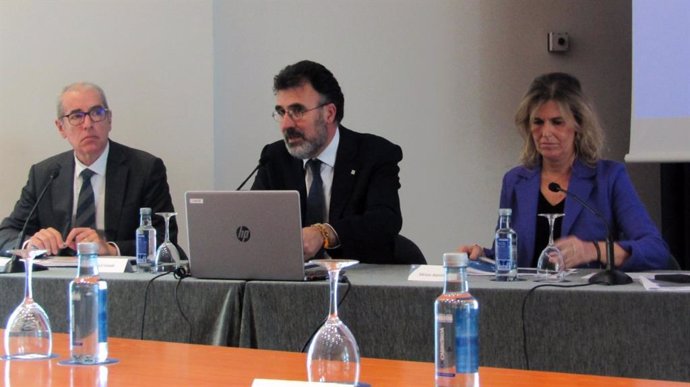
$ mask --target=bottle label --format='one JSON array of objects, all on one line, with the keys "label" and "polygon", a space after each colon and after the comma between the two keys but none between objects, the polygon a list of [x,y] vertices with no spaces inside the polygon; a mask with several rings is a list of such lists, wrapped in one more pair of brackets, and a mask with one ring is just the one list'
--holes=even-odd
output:
[{"label": "bottle label", "polygon": [[98,308],[98,321],[99,327],[98,331],[99,333],[98,342],[103,343],[107,342],[108,332],[107,294],[108,294],[107,288],[107,284],[103,281],[99,281]]},{"label": "bottle label", "polygon": [[450,314],[437,314],[436,318],[438,323],[452,323],[453,321],[453,316]]},{"label": "bottle label", "polygon": [[478,309],[466,308],[461,308],[456,311],[455,335],[456,341],[456,373],[473,373],[478,372],[479,362],[479,332]]},{"label": "bottle label", "polygon": [[445,336],[450,335],[452,340],[453,330],[452,324],[444,324],[437,327],[436,348],[437,352],[435,362],[437,376],[452,377],[454,376],[453,369],[454,358],[453,354],[454,348],[453,349],[454,342]]},{"label": "bottle label", "polygon": [[136,245],[137,263],[145,263],[148,256],[148,234],[144,232],[144,233],[137,233]]},{"label": "bottle label", "polygon": [[502,271],[507,271],[511,270],[512,264],[512,246],[510,238],[496,238],[496,251],[495,255],[496,261],[496,266],[497,270]]}]

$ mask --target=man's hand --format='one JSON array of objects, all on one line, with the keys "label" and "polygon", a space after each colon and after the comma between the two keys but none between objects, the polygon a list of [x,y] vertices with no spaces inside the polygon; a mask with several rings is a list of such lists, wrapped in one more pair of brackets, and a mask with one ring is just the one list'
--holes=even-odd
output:
[{"label": "man's hand", "polygon": [[65,248],[65,242],[63,241],[61,233],[54,228],[50,227],[39,230],[39,231],[29,238],[27,246],[31,246],[39,249],[46,250],[48,255],[57,255],[60,249]]},{"label": "man's hand", "polygon": [[77,251],[77,244],[84,242],[93,242],[98,243],[99,247],[98,255],[104,255],[109,256],[118,254],[114,246],[109,245],[105,240],[100,237],[96,230],[89,228],[74,228],[69,233],[65,241],[65,245]]},{"label": "man's hand", "polygon": [[302,232],[303,240],[303,250],[305,261],[310,259],[315,256],[318,251],[323,247],[324,241],[323,237],[320,231],[316,227],[311,226],[307,227],[304,227]]}]

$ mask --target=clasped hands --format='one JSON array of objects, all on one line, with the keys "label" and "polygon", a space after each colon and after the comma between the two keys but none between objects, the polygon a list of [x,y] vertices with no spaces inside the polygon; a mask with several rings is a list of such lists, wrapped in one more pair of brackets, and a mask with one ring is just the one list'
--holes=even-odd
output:
[{"label": "clasped hands", "polygon": [[58,255],[60,250],[68,247],[77,252],[77,243],[88,242],[94,242],[99,244],[99,255],[117,255],[117,249],[113,246],[109,244],[98,234],[96,230],[89,228],[78,227],[72,229],[64,240],[61,233],[53,227],[49,227],[40,230],[31,237],[28,241],[27,246],[31,246],[40,249],[46,250],[48,255]]}]

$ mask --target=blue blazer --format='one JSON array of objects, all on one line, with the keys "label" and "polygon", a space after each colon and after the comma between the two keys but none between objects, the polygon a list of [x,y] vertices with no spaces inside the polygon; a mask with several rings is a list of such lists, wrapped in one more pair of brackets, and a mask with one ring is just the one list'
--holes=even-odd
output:
[{"label": "blue blazer", "polygon": [[[608,160],[600,160],[593,169],[576,159],[567,191],[576,195],[593,208],[600,211],[610,225],[614,240],[631,255],[619,269],[626,271],[640,271],[667,268],[671,257],[668,247],[642,204],[622,163]],[[504,175],[500,199],[500,208],[512,208],[511,226],[518,233],[518,266],[529,266],[535,253],[534,249],[538,200],[541,180],[541,166],[531,169],[519,166],[510,170]],[[606,227],[600,219],[568,195],[565,200],[565,215],[562,221],[561,236],[573,235],[584,241],[604,241],[607,234]]]}]

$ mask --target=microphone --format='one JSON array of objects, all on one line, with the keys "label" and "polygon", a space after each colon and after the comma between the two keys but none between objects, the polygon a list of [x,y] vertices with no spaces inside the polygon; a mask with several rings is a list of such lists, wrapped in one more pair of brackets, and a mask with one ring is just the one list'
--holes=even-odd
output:
[{"label": "microphone", "polygon": [[236,190],[238,191],[242,189],[247,182],[258,170],[260,168],[266,164],[266,159],[262,157],[259,161],[257,165],[247,177],[239,186]]},{"label": "microphone", "polygon": [[[49,175],[48,180],[30,211],[19,234],[17,243],[15,249],[20,249],[23,243],[27,227],[33,215],[48,189],[52,184],[55,179],[60,175],[60,166],[55,166]],[[14,253],[10,260],[6,263],[3,273],[19,273],[25,271],[25,265],[18,265],[19,257]],[[47,270],[47,268],[41,265],[33,264],[33,270],[37,271]]]},{"label": "microphone", "polygon": [[611,232],[611,229],[608,222],[601,213],[590,206],[581,199],[575,194],[564,189],[558,184],[552,181],[548,186],[549,190],[553,192],[562,192],[574,199],[586,208],[603,222],[607,231],[606,245],[607,257],[607,261],[606,268],[600,272],[589,278],[589,283],[609,285],[619,285],[632,283],[631,277],[621,271],[615,269],[613,256],[614,252],[613,239]]}]

